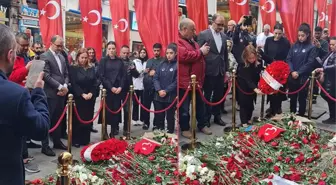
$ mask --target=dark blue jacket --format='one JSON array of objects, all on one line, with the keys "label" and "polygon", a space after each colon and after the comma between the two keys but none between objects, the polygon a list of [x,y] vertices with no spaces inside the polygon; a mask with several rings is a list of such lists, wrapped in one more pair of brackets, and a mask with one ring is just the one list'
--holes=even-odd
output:
[{"label": "dark blue jacket", "polygon": [[299,73],[299,77],[300,81],[304,81],[309,77],[311,73],[314,69],[315,61],[318,54],[316,50],[315,46],[310,43],[305,42],[305,43],[296,42],[292,47],[289,52],[286,60],[290,67],[290,71],[292,72],[296,71]]},{"label": "dark blue jacket", "polygon": [[[155,75],[154,76],[153,80],[155,91],[155,93],[154,100],[162,102],[171,102],[176,98],[177,94],[177,64],[176,60],[174,60],[170,62],[167,61],[169,60],[165,60],[158,66],[157,66]],[[160,97],[158,93],[159,90],[165,90],[168,94],[164,97]]]},{"label": "dark blue jacket", "polygon": [[0,144],[1,148],[0,157],[0,185],[23,185],[25,180],[25,175],[22,154],[22,148],[23,136],[26,136],[34,140],[44,140],[47,136],[50,125],[47,101],[47,98],[42,88],[37,88],[32,91],[30,95],[28,90],[15,83],[8,81],[4,73],[0,70],[0,126]]},{"label": "dark blue jacket", "polygon": [[[150,93],[154,91],[153,78],[151,75],[150,77],[148,73],[145,73],[144,76],[143,80],[144,90],[148,93]],[[152,70],[156,70],[157,66],[165,59],[161,58],[157,58],[159,59],[153,58],[151,59],[149,59],[146,64],[146,69]]]}]

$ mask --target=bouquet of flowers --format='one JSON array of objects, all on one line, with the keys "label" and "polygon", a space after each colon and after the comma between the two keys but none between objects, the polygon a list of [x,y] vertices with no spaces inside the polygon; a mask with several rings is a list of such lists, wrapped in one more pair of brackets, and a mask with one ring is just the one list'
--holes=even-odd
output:
[{"label": "bouquet of flowers", "polygon": [[283,61],[274,61],[274,62],[267,66],[265,71],[262,72],[262,78],[260,78],[259,85],[259,89],[265,94],[272,94],[278,91],[280,87],[287,83],[287,80],[290,73],[290,69],[287,63]]}]

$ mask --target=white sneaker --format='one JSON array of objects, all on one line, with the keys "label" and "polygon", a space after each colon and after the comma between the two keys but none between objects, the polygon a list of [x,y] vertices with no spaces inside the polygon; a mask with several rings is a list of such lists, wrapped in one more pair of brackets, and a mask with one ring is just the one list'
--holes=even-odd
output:
[{"label": "white sneaker", "polygon": [[138,126],[138,125],[137,121],[132,120],[132,125],[137,126]]},{"label": "white sneaker", "polygon": [[143,122],[139,120],[139,121],[136,122],[141,126],[145,123]]}]

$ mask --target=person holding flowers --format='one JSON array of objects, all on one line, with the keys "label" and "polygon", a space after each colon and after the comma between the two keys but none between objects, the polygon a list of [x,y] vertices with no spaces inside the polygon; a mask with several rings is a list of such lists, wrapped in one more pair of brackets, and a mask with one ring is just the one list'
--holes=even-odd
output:
[{"label": "person holding flowers", "polygon": [[[264,47],[264,51],[260,49],[258,49],[258,53],[265,62],[266,64],[270,64],[275,61],[279,60],[281,61],[285,61],[291,46],[290,47],[290,42],[285,38],[283,36],[283,25],[278,23],[274,26],[274,36],[270,37],[266,39]],[[265,116],[268,117],[272,117],[276,114],[281,114],[282,112],[281,106],[282,102],[283,101],[287,99],[286,95],[278,93],[272,95],[268,95],[267,100],[267,102],[270,102],[270,108],[266,110],[267,115]],[[281,91],[285,91],[283,87]]]},{"label": "person holding flowers", "polygon": [[[254,108],[254,101],[256,101],[256,94],[262,94],[262,92],[257,88],[260,77],[260,73],[262,69],[262,65],[258,60],[258,56],[256,48],[249,44],[244,50],[242,54],[242,60],[245,62],[242,64],[238,64],[237,83],[241,90],[238,90],[238,94],[239,98],[238,102],[240,106],[240,115],[241,123],[245,126],[249,124],[253,124],[251,120]],[[252,94],[249,93],[256,92]]]}]

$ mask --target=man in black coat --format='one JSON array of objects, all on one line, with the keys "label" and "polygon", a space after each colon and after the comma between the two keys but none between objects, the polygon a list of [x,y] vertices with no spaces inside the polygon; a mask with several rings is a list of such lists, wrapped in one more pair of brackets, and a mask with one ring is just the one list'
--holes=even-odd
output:
[{"label": "man in black coat", "polygon": [[47,137],[50,123],[49,118],[47,99],[43,89],[44,85],[43,78],[43,73],[40,74],[35,84],[35,89],[32,90],[31,95],[28,90],[15,83],[8,81],[6,75],[11,72],[14,60],[16,57],[16,43],[15,38],[10,28],[4,25],[0,24],[0,43],[2,43],[0,47],[0,104],[3,106],[0,106],[0,144],[3,149],[0,153],[0,185],[23,185],[25,181],[25,174],[23,166],[22,151],[23,136],[25,136],[35,140],[42,140]]},{"label": "man in black coat", "polygon": [[[223,30],[225,21],[223,16],[218,14],[214,14],[212,18],[212,24],[210,28],[201,32],[198,37],[198,44],[201,46],[207,43],[210,47],[209,54],[205,56],[206,70],[204,85],[203,84],[204,94],[205,98],[209,101],[218,102],[223,98],[225,89],[225,85],[224,81],[228,74],[229,67],[227,46],[226,42],[229,38],[222,32]],[[220,109],[221,109],[220,105],[212,106],[206,105],[205,119],[209,124],[211,115],[214,115],[214,122],[220,125],[225,126],[224,122],[221,118]]]},{"label": "man in black coat", "polygon": [[[123,102],[126,101],[126,96],[130,89],[130,85],[133,85],[133,77],[135,78],[139,77],[140,73],[136,70],[134,62],[129,59],[130,48],[127,46],[125,45],[121,47],[120,56],[121,60],[124,62],[124,66],[126,75],[124,85],[122,88],[122,93],[121,91],[122,96],[122,100]],[[129,104],[127,102],[123,108],[123,110],[124,116],[123,114],[124,120],[123,118],[124,123],[123,130],[123,135],[126,136],[127,126],[129,120],[128,119],[128,112],[129,114],[128,108]],[[116,132],[115,135],[118,135]],[[128,98],[132,98],[134,97],[130,97]]]}]

